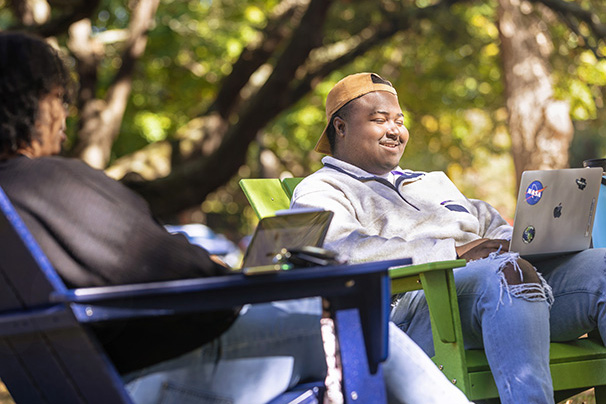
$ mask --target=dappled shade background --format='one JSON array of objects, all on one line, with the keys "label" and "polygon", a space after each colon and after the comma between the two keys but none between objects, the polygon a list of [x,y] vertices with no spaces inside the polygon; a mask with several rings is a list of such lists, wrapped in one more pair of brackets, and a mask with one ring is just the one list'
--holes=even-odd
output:
[{"label": "dappled shade background", "polygon": [[251,230],[256,221],[236,183],[242,177],[304,176],[319,168],[321,156],[311,151],[325,123],[323,102],[332,85],[346,74],[372,70],[392,81],[397,89],[411,135],[401,166],[418,170],[444,170],[468,196],[488,200],[509,218],[514,214],[517,174],[522,169],[564,165],[579,166],[584,158],[606,157],[603,96],[606,82],[605,39],[606,4],[598,0],[564,2],[556,0],[467,2],[432,0],[364,2],[313,0],[288,1],[184,0],[107,0],[51,2],[44,0],[0,1],[0,29],[27,29],[45,36],[64,50],[80,86],[69,122],[69,139],[64,154],[79,157],[126,183],[149,200],[155,212],[167,223],[201,222],[237,241]]}]

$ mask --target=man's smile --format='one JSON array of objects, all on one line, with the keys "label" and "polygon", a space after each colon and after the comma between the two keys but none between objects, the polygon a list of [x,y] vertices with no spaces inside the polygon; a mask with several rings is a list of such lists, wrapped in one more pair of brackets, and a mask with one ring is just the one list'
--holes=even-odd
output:
[{"label": "man's smile", "polygon": [[403,143],[399,138],[394,138],[384,137],[379,141],[379,145],[389,148],[396,148],[400,147]]}]

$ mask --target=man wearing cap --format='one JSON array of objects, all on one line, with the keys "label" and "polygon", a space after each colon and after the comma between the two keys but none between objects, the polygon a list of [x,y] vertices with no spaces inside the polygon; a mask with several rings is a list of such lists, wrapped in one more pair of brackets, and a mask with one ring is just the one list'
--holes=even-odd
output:
[{"label": "man wearing cap", "polygon": [[[409,137],[395,89],[388,81],[373,73],[361,73],[348,76],[336,84],[327,96],[326,113],[328,123],[314,150],[327,155],[322,160],[324,167],[306,178],[295,188],[291,208],[318,207],[335,212],[327,235],[326,246],[353,262],[409,257],[416,263],[464,258],[468,265],[454,271],[466,348],[484,348],[503,403],[554,403],[549,364],[549,341],[570,340],[596,328],[606,337],[606,267],[603,250],[589,250],[531,264],[508,250],[512,229],[493,207],[483,201],[467,199],[442,172],[417,172],[400,168],[399,163]],[[423,290],[403,294],[394,305],[391,319],[429,354],[434,354],[429,316]]]}]

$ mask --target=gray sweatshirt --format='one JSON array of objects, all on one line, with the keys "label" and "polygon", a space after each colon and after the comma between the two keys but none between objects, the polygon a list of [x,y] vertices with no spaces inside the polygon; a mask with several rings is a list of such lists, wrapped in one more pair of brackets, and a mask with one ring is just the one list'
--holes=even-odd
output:
[{"label": "gray sweatshirt", "polygon": [[336,251],[351,262],[356,262],[411,257],[415,264],[435,261],[456,259],[455,247],[480,238],[511,239],[512,229],[493,207],[486,202],[466,198],[443,172],[415,172],[398,168],[384,177],[376,176],[343,161],[327,156],[322,160],[324,167],[306,178],[296,187],[290,208],[321,208],[335,212],[327,235],[325,247]]}]

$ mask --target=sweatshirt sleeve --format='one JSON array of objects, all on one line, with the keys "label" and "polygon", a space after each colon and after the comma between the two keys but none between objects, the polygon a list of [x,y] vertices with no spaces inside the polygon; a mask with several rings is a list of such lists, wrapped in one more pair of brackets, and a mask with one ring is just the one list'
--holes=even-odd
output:
[{"label": "sweatshirt sleeve", "polygon": [[370,234],[358,219],[356,211],[351,203],[343,192],[331,184],[309,177],[298,185],[295,190],[291,204],[291,208],[320,208],[334,212],[334,216],[328,231],[325,247],[338,252],[342,257],[350,262],[358,262],[402,258],[412,258],[414,264],[436,261],[456,259],[455,243],[453,239],[418,238],[408,241],[401,237],[386,237],[376,234]]},{"label": "sweatshirt sleeve", "polygon": [[471,204],[476,208],[476,215],[480,224],[480,235],[482,238],[511,240],[512,235],[512,226],[507,223],[502,217],[496,209],[486,202],[480,200],[470,199]]},{"label": "sweatshirt sleeve", "polygon": [[153,218],[146,202],[136,194],[104,174],[76,160],[63,160],[48,159],[32,162],[37,170],[44,168],[45,175],[34,177],[31,190],[25,189],[23,195],[16,194],[14,202],[24,220],[58,272],[70,287],[99,286],[213,276],[227,274],[227,270],[211,260],[206,250],[190,244],[184,236],[170,234]]}]

